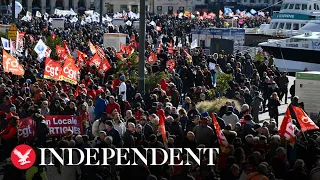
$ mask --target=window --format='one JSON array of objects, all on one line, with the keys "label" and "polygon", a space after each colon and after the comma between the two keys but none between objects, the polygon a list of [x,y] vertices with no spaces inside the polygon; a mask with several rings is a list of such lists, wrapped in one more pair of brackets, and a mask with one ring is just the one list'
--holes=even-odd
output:
[{"label": "window", "polygon": [[277,22],[273,24],[272,29],[277,29],[278,23]]},{"label": "window", "polygon": [[314,4],[314,10],[316,10],[316,4]]},{"label": "window", "polygon": [[302,10],[307,10],[307,4],[302,4]]},{"label": "window", "polygon": [[295,4],[290,4],[289,7],[289,9],[293,9],[294,5]]},{"label": "window", "polygon": [[295,8],[296,10],[300,10],[300,5],[302,4],[295,4]]},{"label": "window", "polygon": [[309,5],[309,10],[311,10],[311,5]]},{"label": "window", "polygon": [[280,23],[278,29],[283,29],[284,25],[284,23]]},{"label": "window", "polygon": [[293,24],[293,30],[298,30],[299,28],[299,24]]},{"label": "window", "polygon": [[284,4],[284,9],[288,9],[289,4]]},{"label": "window", "polygon": [[305,26],[305,24],[301,24],[300,28],[303,28],[301,27]]},{"label": "window", "polygon": [[269,4],[269,0],[264,0],[264,3]]},{"label": "window", "polygon": [[293,24],[289,23],[286,23],[285,28],[286,30],[290,30],[291,29],[291,25]]},{"label": "window", "polygon": [[108,12],[109,14],[113,14],[114,12],[114,5],[113,4],[109,4],[108,8]]},{"label": "window", "polygon": [[258,0],[259,3],[261,3],[261,0]]},{"label": "window", "polygon": [[255,3],[255,0],[250,0],[250,3]]},{"label": "window", "polygon": [[317,5],[317,10],[319,10],[319,5]]},{"label": "window", "polygon": [[134,13],[138,13],[138,5],[132,5],[131,7],[131,11]]},{"label": "window", "polygon": [[127,11],[127,5],[120,5],[120,12]]}]

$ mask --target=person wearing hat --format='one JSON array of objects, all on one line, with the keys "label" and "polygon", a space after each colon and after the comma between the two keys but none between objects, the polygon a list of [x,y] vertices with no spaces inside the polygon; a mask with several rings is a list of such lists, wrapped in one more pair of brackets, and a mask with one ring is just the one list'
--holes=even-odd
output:
[{"label": "person wearing hat", "polygon": [[227,112],[226,114],[222,116],[222,119],[225,121],[226,125],[231,124],[232,129],[234,129],[235,126],[238,121],[239,123],[239,119],[237,115],[233,112],[233,108],[232,106],[228,106],[227,108]]}]

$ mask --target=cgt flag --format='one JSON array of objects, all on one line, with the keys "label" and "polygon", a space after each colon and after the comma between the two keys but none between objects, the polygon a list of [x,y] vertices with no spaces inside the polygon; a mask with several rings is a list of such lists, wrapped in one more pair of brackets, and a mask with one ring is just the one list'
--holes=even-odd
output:
[{"label": "cgt flag", "polygon": [[310,130],[318,130],[319,128],[309,117],[304,111],[302,108],[294,106],[291,106],[296,116],[298,122],[301,128],[301,131],[304,132]]},{"label": "cgt flag", "polygon": [[69,58],[65,61],[65,62],[61,72],[60,79],[75,85],[78,83],[78,79],[80,72],[80,68],[77,67],[74,62],[73,59]]},{"label": "cgt flag", "polygon": [[281,125],[279,130],[279,134],[281,137],[285,137],[288,142],[289,142],[292,146],[295,141],[294,127],[292,121],[292,119],[289,108],[287,108],[286,112]]},{"label": "cgt flag", "polygon": [[52,59],[47,57],[46,60],[45,64],[44,79],[48,79],[57,80],[55,81],[59,80],[62,69],[60,63],[60,62],[55,61]]},{"label": "cgt flag", "polygon": [[226,139],[226,138],[223,133],[218,122],[217,121],[217,120],[214,114],[212,114],[212,117],[214,126],[220,147],[223,153],[228,153],[231,149],[231,147]]}]

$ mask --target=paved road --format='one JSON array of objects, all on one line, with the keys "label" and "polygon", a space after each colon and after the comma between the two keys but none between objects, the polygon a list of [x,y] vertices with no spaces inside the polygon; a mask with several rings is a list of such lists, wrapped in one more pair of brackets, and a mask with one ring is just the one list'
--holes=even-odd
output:
[{"label": "paved road", "polygon": [[[60,179],[55,167],[53,166],[47,166],[47,170],[48,180],[56,180]],[[279,126],[278,124],[279,128],[282,122],[283,117],[287,107],[288,107],[288,104],[284,104],[284,102],[282,102],[281,106],[279,108],[279,115],[280,113],[279,120]],[[267,120],[271,119],[269,117],[268,111],[259,115],[259,117],[260,121]],[[5,163],[0,163],[0,180],[4,179],[3,178],[3,175],[1,175],[1,170],[2,170]],[[294,81],[295,77],[289,77],[289,88],[290,88]],[[288,103],[291,103],[290,98],[288,98]],[[291,97],[291,95],[288,95],[288,97]]]},{"label": "paved road", "polygon": [[[279,108],[279,113],[280,115],[278,119],[279,119],[279,123],[278,126],[279,128],[281,124],[286,110],[291,101],[290,98],[291,96],[289,91],[288,96],[288,104],[285,104],[284,99],[283,100],[281,103],[281,106]],[[266,112],[264,113],[259,115],[259,118],[260,122],[264,120],[269,120],[270,118],[268,112]],[[288,92],[295,79],[295,77],[289,76],[287,77],[289,77],[289,81],[288,90]]]}]

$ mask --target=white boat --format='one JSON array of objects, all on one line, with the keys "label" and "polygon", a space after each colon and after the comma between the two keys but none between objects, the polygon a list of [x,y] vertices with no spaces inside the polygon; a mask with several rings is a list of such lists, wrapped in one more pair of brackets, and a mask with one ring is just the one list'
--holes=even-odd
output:
[{"label": "white boat", "polygon": [[320,0],[285,0],[283,3],[281,8],[279,12],[274,12],[271,18],[270,24],[265,24],[261,25],[259,29],[257,30],[256,34],[261,34],[269,36],[278,37],[282,37],[284,38],[294,36],[299,34],[299,30],[310,21],[313,20],[320,19]]},{"label": "white boat", "polygon": [[[320,32],[313,32],[310,31],[303,34],[297,35],[289,38],[277,40],[271,40],[267,42],[260,43],[259,45],[263,50],[269,54],[274,56],[275,60],[275,64],[280,70],[284,70],[290,72],[296,72],[303,71],[306,69],[309,71],[320,71],[320,63],[319,59],[320,55]],[[318,31],[320,30],[318,27]]]}]

